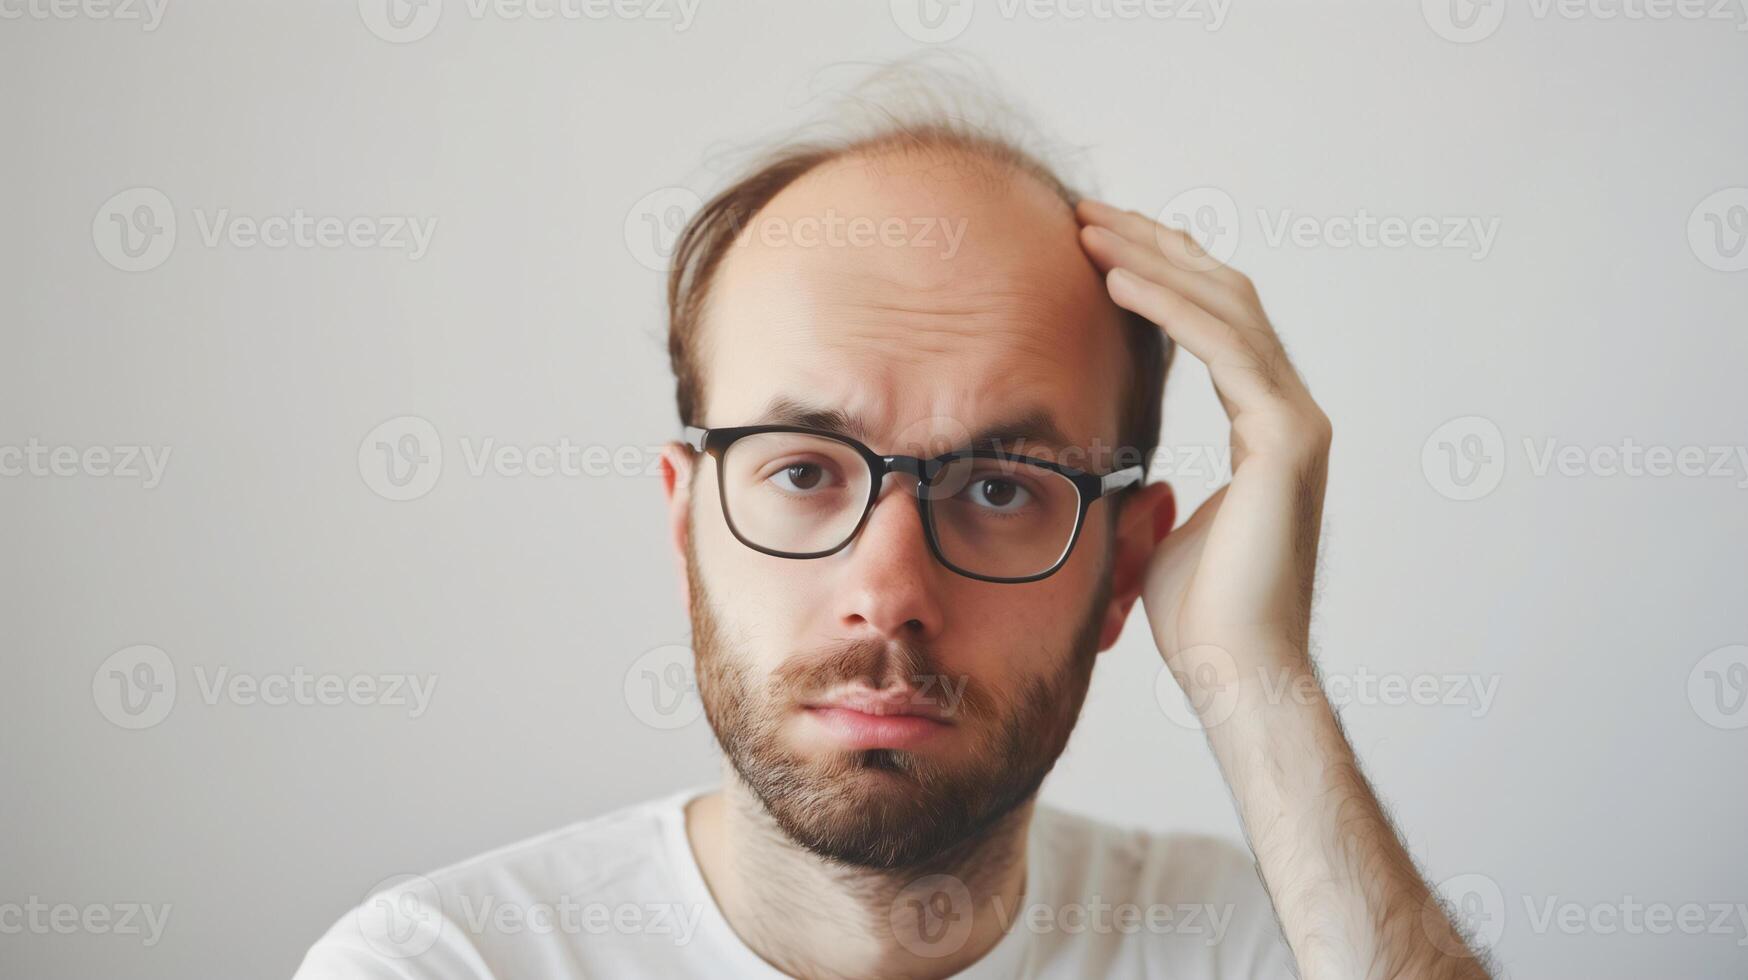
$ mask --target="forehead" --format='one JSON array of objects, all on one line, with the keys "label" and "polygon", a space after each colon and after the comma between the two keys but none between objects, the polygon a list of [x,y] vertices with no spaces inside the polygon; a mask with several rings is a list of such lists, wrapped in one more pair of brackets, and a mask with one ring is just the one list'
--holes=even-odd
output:
[{"label": "forehead", "polygon": [[1074,217],[1060,197],[1036,179],[949,155],[911,154],[845,158],[811,172],[782,191],[740,234],[718,271],[706,313],[701,355],[706,378],[705,424],[717,426],[757,423],[774,401],[785,401],[840,411],[860,423],[874,448],[899,452],[977,432],[991,423],[1048,415],[1074,447],[1115,440],[1117,400],[1125,369],[1120,313],[1105,293],[1101,276],[1080,249]]}]

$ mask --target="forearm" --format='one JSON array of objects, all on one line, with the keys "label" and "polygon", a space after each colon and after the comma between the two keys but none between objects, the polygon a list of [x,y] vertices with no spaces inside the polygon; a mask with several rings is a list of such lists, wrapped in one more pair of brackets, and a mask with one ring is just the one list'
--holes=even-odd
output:
[{"label": "forearm", "polygon": [[[1424,882],[1371,790],[1335,714],[1303,656],[1270,658],[1282,666],[1228,679],[1222,718],[1209,718],[1205,729],[1219,764],[1228,781],[1265,884],[1304,978],[1480,978],[1488,975],[1452,925],[1436,895]],[[1220,704],[1218,698],[1197,703]]]}]

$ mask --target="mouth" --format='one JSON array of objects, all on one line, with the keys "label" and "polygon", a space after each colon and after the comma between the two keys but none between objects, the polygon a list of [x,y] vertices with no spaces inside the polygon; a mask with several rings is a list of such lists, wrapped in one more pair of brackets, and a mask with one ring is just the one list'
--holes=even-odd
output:
[{"label": "mouth", "polygon": [[911,690],[873,692],[858,690],[841,692],[804,705],[803,712],[813,726],[844,747],[859,750],[916,748],[950,731],[953,725],[941,707],[927,701]]}]

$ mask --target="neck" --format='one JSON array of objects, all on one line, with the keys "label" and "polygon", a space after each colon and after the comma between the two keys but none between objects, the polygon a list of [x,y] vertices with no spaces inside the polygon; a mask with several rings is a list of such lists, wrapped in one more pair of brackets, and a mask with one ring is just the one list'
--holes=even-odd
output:
[{"label": "neck", "polygon": [[[725,767],[724,790],[698,798],[686,809],[688,835],[707,883],[730,926],[757,955],[791,976],[815,978],[896,977],[929,980],[960,972],[992,949],[1004,934],[1003,922],[1014,914],[1026,886],[1026,836],[1035,803],[1029,799],[980,836],[919,867],[894,870],[848,867],[819,857],[789,839],[730,767]],[[931,881],[907,890],[908,886],[930,875],[951,875],[965,888],[936,889]],[[965,919],[972,923],[969,934],[959,941]]]}]

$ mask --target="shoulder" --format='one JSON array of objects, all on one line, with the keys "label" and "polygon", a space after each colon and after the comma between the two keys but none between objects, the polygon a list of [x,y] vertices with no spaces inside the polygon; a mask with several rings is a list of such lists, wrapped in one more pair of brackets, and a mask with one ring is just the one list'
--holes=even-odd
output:
[{"label": "shoulder", "polygon": [[506,938],[528,939],[588,931],[590,916],[613,916],[616,908],[649,891],[650,878],[670,875],[668,843],[689,792],[633,805],[494,849],[440,869],[386,877],[312,945],[297,975],[298,980],[321,980],[328,977],[489,977],[530,949],[528,942],[506,942]]},{"label": "shoulder", "polygon": [[1242,845],[1213,835],[1123,827],[1042,805],[1035,816],[1032,843],[1040,852],[1033,866],[1041,868],[1040,898],[1057,912],[1054,927],[1065,932],[1075,925],[1096,937],[1102,929],[1110,941],[1100,944],[1114,959],[1105,966],[1143,967],[1149,976],[1160,970],[1188,976],[1290,977],[1291,959],[1252,854]]}]

